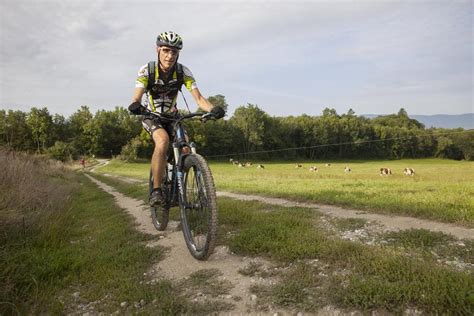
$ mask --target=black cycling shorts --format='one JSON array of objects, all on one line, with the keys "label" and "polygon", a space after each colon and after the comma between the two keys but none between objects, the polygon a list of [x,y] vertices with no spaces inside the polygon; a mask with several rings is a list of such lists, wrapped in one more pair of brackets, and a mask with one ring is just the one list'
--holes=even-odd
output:
[{"label": "black cycling shorts", "polygon": [[160,122],[156,119],[145,118],[144,120],[143,118],[142,124],[145,130],[152,136],[153,132],[158,129],[163,128],[168,134],[170,139],[172,139],[173,135],[174,132],[172,122],[168,123]]}]

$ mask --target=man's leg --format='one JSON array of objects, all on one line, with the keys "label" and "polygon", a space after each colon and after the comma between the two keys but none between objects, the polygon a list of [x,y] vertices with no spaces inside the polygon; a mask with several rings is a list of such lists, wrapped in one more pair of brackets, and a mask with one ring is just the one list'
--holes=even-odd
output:
[{"label": "man's leg", "polygon": [[164,128],[159,128],[154,131],[152,135],[153,140],[155,144],[154,150],[151,163],[151,168],[154,181],[153,182],[153,188],[160,188],[165,168],[166,166],[166,155],[168,148],[169,141],[169,137],[167,133]]}]

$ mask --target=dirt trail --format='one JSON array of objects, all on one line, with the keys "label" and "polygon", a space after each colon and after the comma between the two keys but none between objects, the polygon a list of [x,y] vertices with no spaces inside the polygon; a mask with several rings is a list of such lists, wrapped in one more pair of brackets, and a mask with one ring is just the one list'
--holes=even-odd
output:
[{"label": "dirt trail", "polygon": [[[187,277],[192,273],[202,269],[218,269],[222,274],[220,279],[230,281],[233,286],[229,295],[225,295],[221,299],[236,306],[230,314],[237,315],[252,313],[257,313],[251,308],[255,303],[255,297],[253,300],[248,288],[257,280],[241,275],[238,270],[245,267],[254,259],[237,256],[230,253],[226,247],[216,247],[214,252],[207,261],[198,261],[191,256],[187,248],[181,231],[176,231],[177,223],[170,222],[169,226],[165,232],[158,232],[153,226],[148,206],[141,201],[136,199],[130,198],[118,192],[112,187],[86,174],[86,176],[99,186],[104,191],[114,196],[118,206],[134,217],[138,225],[137,228],[144,233],[161,236],[157,242],[150,243],[149,246],[154,246],[155,244],[169,248],[165,259],[156,264],[148,274],[156,278],[165,278],[178,281]],[[272,310],[271,314],[279,312],[285,314],[292,314],[284,310]],[[266,264],[263,259],[258,262]],[[319,314],[324,315],[324,310]]]},{"label": "dirt trail", "polygon": [[474,229],[465,228],[451,224],[404,216],[394,216],[371,213],[363,211],[313,203],[297,202],[287,200],[279,198],[274,198],[245,194],[240,194],[225,192],[217,192],[217,196],[227,197],[240,200],[250,200],[259,201],[268,204],[289,207],[298,207],[316,209],[322,213],[333,217],[344,218],[359,218],[371,221],[375,221],[383,225],[388,230],[422,229],[449,234],[461,239],[474,239]]},{"label": "dirt trail", "polygon": [[99,164],[94,165],[91,167],[86,167],[86,171],[88,168],[90,172],[95,172],[96,169],[104,166],[108,164],[111,161],[108,159],[97,159],[98,163]]}]

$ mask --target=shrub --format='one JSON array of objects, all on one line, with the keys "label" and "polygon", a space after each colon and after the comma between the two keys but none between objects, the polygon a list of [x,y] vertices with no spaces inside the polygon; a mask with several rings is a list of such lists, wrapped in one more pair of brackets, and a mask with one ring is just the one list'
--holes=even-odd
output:
[{"label": "shrub", "polygon": [[73,159],[75,155],[75,151],[73,147],[69,144],[60,141],[56,141],[54,145],[55,146],[49,147],[47,152],[49,157],[58,160],[65,162]]},{"label": "shrub", "polygon": [[120,154],[117,159],[123,160],[127,162],[132,162],[137,160],[138,156],[138,151],[141,145],[141,143],[140,139],[136,137],[131,140],[125,145],[123,146]]}]

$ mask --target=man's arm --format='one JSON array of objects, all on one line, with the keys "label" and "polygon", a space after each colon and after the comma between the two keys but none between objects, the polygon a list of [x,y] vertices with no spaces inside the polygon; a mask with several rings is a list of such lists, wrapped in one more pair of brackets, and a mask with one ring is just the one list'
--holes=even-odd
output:
[{"label": "man's arm", "polygon": [[195,100],[195,101],[201,109],[207,112],[209,112],[215,107],[203,96],[202,96],[198,88],[195,88],[191,90],[191,94]]},{"label": "man's arm", "polygon": [[134,94],[132,98],[132,103],[135,102],[141,102],[143,94],[144,94],[145,90],[144,88],[140,87],[136,87],[134,91]]}]

